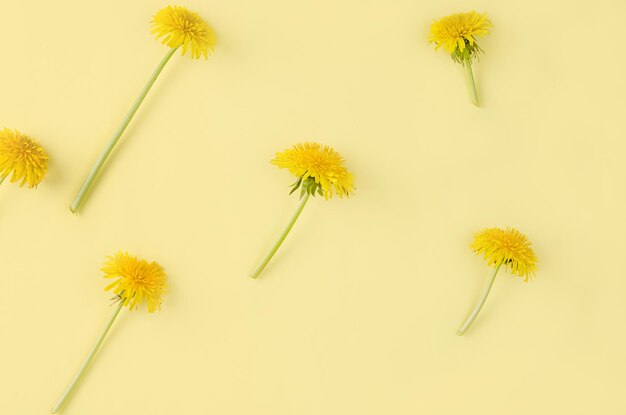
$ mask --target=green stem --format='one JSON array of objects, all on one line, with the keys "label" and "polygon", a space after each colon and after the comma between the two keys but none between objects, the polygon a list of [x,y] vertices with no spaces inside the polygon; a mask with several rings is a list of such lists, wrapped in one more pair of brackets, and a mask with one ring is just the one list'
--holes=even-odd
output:
[{"label": "green stem", "polygon": [[90,364],[101,345],[108,332],[123,306],[123,300],[120,298],[113,313],[99,337],[96,343],[90,352],[77,373],[71,382],[53,408],[51,413],[54,414],[58,412],[67,400],[77,385],[87,368]]},{"label": "green stem", "polygon": [[307,192],[302,198],[300,203],[296,211],[285,229],[275,244],[269,252],[253,272],[250,276],[256,279],[264,269],[275,254],[279,248],[294,225],[307,202],[310,196],[311,195]]},{"label": "green stem", "polygon": [[88,193],[104,164],[123,133],[129,124],[166,64],[178,48],[171,48],[163,58],[146,83],[123,120],[98,158],[71,204],[70,209],[73,213],[77,213],[78,209]]},{"label": "green stem", "polygon": [[465,334],[481,310],[485,302],[495,280],[495,278],[503,262],[501,260],[496,267],[478,303],[472,312],[457,332],[457,335],[461,336]]},{"label": "green stem", "polygon": [[475,106],[479,107],[479,101],[473,73],[472,68],[472,64],[471,57],[469,57],[464,60],[464,66],[466,70],[466,76],[472,102]]}]

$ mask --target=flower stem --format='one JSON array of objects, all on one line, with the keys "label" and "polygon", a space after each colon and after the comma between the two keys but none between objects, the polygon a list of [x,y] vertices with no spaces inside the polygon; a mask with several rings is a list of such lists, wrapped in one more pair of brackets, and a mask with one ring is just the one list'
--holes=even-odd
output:
[{"label": "flower stem", "polygon": [[71,204],[69,209],[76,214],[80,206],[93,184],[98,174],[115,146],[137,111],[166,64],[174,53],[179,48],[171,48],[163,58],[146,83],[123,120],[98,158]]},{"label": "flower stem", "polygon": [[100,347],[109,330],[119,313],[124,303],[120,298],[113,313],[99,337],[96,343],[90,352],[77,373],[71,382],[53,408],[51,413],[54,414],[58,412],[64,404],[75,388]]},{"label": "flower stem", "polygon": [[481,310],[485,302],[495,280],[495,278],[503,262],[501,260],[496,267],[478,303],[472,312],[457,332],[457,335],[461,336],[465,334]]},{"label": "flower stem", "polygon": [[300,203],[296,211],[285,229],[275,244],[265,257],[250,276],[256,279],[261,273],[275,254],[279,248],[294,225],[302,211],[308,200],[311,195],[307,192],[302,198]]},{"label": "flower stem", "polygon": [[475,106],[480,107],[479,103],[477,91],[474,78],[472,67],[471,57],[467,57],[464,62],[464,66],[466,70],[466,76],[472,102]]}]

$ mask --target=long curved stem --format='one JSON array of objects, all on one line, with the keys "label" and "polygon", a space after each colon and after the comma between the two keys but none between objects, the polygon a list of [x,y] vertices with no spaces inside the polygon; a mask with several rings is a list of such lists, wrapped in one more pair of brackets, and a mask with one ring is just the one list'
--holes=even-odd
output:
[{"label": "long curved stem", "polygon": [[472,312],[457,332],[457,335],[461,336],[465,334],[481,310],[485,302],[495,280],[495,278],[503,262],[501,260],[496,267],[478,303]]},{"label": "long curved stem", "polygon": [[310,196],[311,195],[307,192],[302,198],[300,203],[296,211],[285,229],[281,235],[272,248],[250,276],[256,279],[261,273],[275,254],[283,242],[294,225],[307,202]]},{"label": "long curved stem", "polygon": [[148,80],[128,112],[93,166],[71,204],[69,209],[76,214],[79,208],[93,184],[98,174],[112,151],[148,93],[168,61],[178,48],[171,48],[165,55]]},{"label": "long curved stem", "polygon": [[478,107],[480,106],[476,87],[472,68],[472,64],[471,57],[464,59],[464,66],[466,70],[466,76],[471,99],[473,104]]},{"label": "long curved stem", "polygon": [[53,408],[51,413],[54,414],[58,412],[76,387],[101,345],[112,325],[119,313],[124,303],[120,298],[113,313],[92,349],[71,382]]}]

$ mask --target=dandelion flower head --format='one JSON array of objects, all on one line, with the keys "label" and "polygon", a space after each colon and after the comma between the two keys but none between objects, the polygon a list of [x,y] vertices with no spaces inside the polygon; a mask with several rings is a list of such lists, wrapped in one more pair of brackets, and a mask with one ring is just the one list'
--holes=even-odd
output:
[{"label": "dandelion flower head", "polygon": [[286,168],[299,179],[294,185],[294,192],[302,183],[303,189],[313,195],[317,193],[324,196],[328,201],[335,192],[339,197],[349,197],[354,190],[354,181],[353,176],[344,166],[344,158],[331,147],[313,142],[298,143],[291,148],[277,154],[271,163],[281,168]]},{"label": "dandelion flower head", "polygon": [[182,55],[185,55],[189,49],[192,59],[198,59],[202,56],[208,59],[208,54],[213,51],[216,43],[216,36],[212,29],[198,14],[180,6],[167,6],[159,11],[155,14],[151,23],[152,24],[151,33],[156,35],[157,39],[162,38],[162,43],[167,45],[172,48],[182,46]]},{"label": "dandelion flower head", "polygon": [[48,163],[48,156],[45,150],[35,141],[28,136],[18,131],[11,130],[6,129],[0,131],[0,177],[3,181],[7,176],[11,175],[11,183],[18,182],[20,187],[26,184],[31,188],[35,188],[43,179],[47,173]]},{"label": "dandelion flower head", "polygon": [[481,50],[476,42],[476,38],[482,36],[489,34],[490,30],[493,26],[490,20],[486,14],[480,14],[474,11],[471,11],[466,13],[454,14],[444,17],[439,20],[435,21],[431,24],[428,41],[435,44],[437,50],[441,47],[450,54],[455,61],[461,62],[477,55]]},{"label": "dandelion flower head", "polygon": [[536,268],[536,264],[538,260],[527,237],[519,231],[513,228],[499,229],[501,228],[488,228],[477,233],[474,238],[471,248],[478,254],[482,254],[489,265],[494,266],[503,265],[512,273],[522,277],[526,281],[534,278]]},{"label": "dandelion flower head", "polygon": [[117,278],[114,282],[108,285],[104,290],[111,290],[120,297],[124,305],[129,307],[131,310],[135,308],[145,300],[149,312],[153,312],[160,309],[161,301],[161,297],[167,287],[166,280],[166,275],[162,267],[157,263],[147,261],[120,251],[113,256],[109,257],[103,266],[102,271],[105,273],[104,278]]}]

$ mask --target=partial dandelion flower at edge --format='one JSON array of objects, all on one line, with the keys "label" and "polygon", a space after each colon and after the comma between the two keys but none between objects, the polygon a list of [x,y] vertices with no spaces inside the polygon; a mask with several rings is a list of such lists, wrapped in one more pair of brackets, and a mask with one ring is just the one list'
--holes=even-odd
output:
[{"label": "partial dandelion flower at edge", "polygon": [[20,187],[26,185],[30,188],[34,188],[38,186],[45,177],[47,173],[49,156],[43,147],[33,139],[27,135],[15,130],[4,128],[0,133],[0,183],[10,176],[10,182],[13,183],[19,182]]}]

